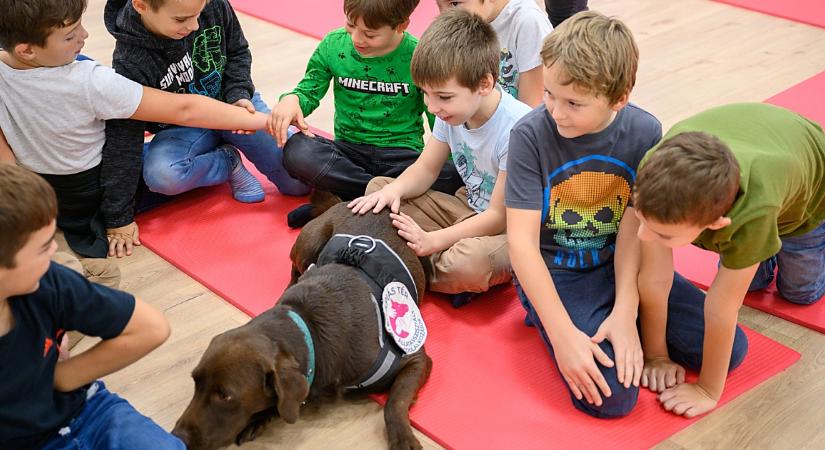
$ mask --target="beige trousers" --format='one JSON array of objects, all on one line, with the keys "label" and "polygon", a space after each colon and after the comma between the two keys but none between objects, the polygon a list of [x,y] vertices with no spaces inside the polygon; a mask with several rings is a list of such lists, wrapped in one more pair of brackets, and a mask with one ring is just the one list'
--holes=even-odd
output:
[{"label": "beige trousers", "polygon": [[[429,282],[429,288],[434,291],[452,294],[466,292],[485,292],[492,286],[507,282],[511,279],[510,266],[505,234],[461,239],[448,249],[429,256],[434,272]],[[401,205],[401,211],[409,216],[425,231],[433,231],[449,227],[475,215],[475,211],[469,207],[466,198],[466,189],[462,187],[453,195],[431,190],[416,198],[404,200]],[[376,177],[367,185],[366,194],[374,192],[392,182],[394,178]]]}]

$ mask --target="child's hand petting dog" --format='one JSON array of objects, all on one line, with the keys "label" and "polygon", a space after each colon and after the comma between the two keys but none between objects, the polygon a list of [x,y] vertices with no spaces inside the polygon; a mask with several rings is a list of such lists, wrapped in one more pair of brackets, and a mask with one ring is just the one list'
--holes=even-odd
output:
[{"label": "child's hand petting dog", "polygon": [[135,221],[122,227],[112,228],[107,229],[107,236],[109,243],[109,249],[108,256],[115,256],[119,258],[124,256],[128,256],[132,254],[133,246],[137,245],[141,245],[139,238],[139,230]]},{"label": "child's hand petting dog", "polygon": [[291,94],[283,97],[276,107],[273,109],[267,122],[267,127],[269,132],[276,140],[279,147],[283,147],[288,139],[288,130],[290,125],[294,125],[304,134],[309,137],[315,137],[304,118],[297,95]]},{"label": "child's hand petting dog", "polygon": [[400,205],[402,197],[393,187],[392,182],[379,190],[368,195],[357,198],[348,203],[347,207],[351,209],[354,214],[362,215],[371,210],[375,214],[381,212],[383,208],[389,206],[392,213],[398,213],[400,209]]},{"label": "child's hand petting dog", "polygon": [[408,245],[419,257],[428,256],[440,251],[445,250],[444,246],[439,244],[435,234],[425,231],[409,216],[403,213],[396,214],[392,213],[390,216],[392,223],[398,230],[399,236],[406,240]]}]

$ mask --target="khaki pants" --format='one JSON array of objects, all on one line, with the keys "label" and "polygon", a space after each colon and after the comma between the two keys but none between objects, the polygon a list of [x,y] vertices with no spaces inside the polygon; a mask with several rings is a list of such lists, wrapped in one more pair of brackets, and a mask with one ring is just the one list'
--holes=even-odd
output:
[{"label": "khaki pants", "polygon": [[[492,286],[511,280],[510,266],[505,234],[461,239],[448,249],[430,256],[434,273],[429,282],[429,288],[434,291],[452,294],[466,292],[485,292]],[[416,198],[404,200],[401,205],[401,211],[411,217],[424,230],[429,232],[449,227],[477,214],[468,205],[466,198],[466,190],[463,186],[453,195],[431,190]],[[374,193],[394,180],[386,177],[376,177],[367,185],[366,194]]]},{"label": "khaki pants", "polygon": [[119,268],[116,263],[105,258],[85,258],[78,255],[70,250],[61,232],[57,233],[55,237],[58,244],[58,249],[52,260],[76,271],[92,282],[116,289],[119,287],[121,276]]}]

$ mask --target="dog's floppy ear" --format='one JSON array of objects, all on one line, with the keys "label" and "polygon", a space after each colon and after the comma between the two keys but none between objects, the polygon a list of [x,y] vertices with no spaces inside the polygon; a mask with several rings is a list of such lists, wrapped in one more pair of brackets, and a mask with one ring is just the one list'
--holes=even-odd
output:
[{"label": "dog's floppy ear", "polygon": [[282,351],[278,351],[276,358],[275,357],[274,371],[271,378],[274,384],[274,388],[278,397],[278,411],[280,416],[289,424],[295,423],[299,415],[299,410],[302,403],[306,398],[309,392],[309,386],[305,375],[299,369],[299,365],[294,357]]}]

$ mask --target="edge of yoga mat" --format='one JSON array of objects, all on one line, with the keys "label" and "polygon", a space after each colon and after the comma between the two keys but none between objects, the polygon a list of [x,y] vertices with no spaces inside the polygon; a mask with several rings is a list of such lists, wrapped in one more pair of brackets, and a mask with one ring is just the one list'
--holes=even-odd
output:
[{"label": "edge of yoga mat", "polygon": [[764,14],[796,22],[819,27],[825,27],[825,3],[821,3],[821,0],[714,0],[717,2]]}]

